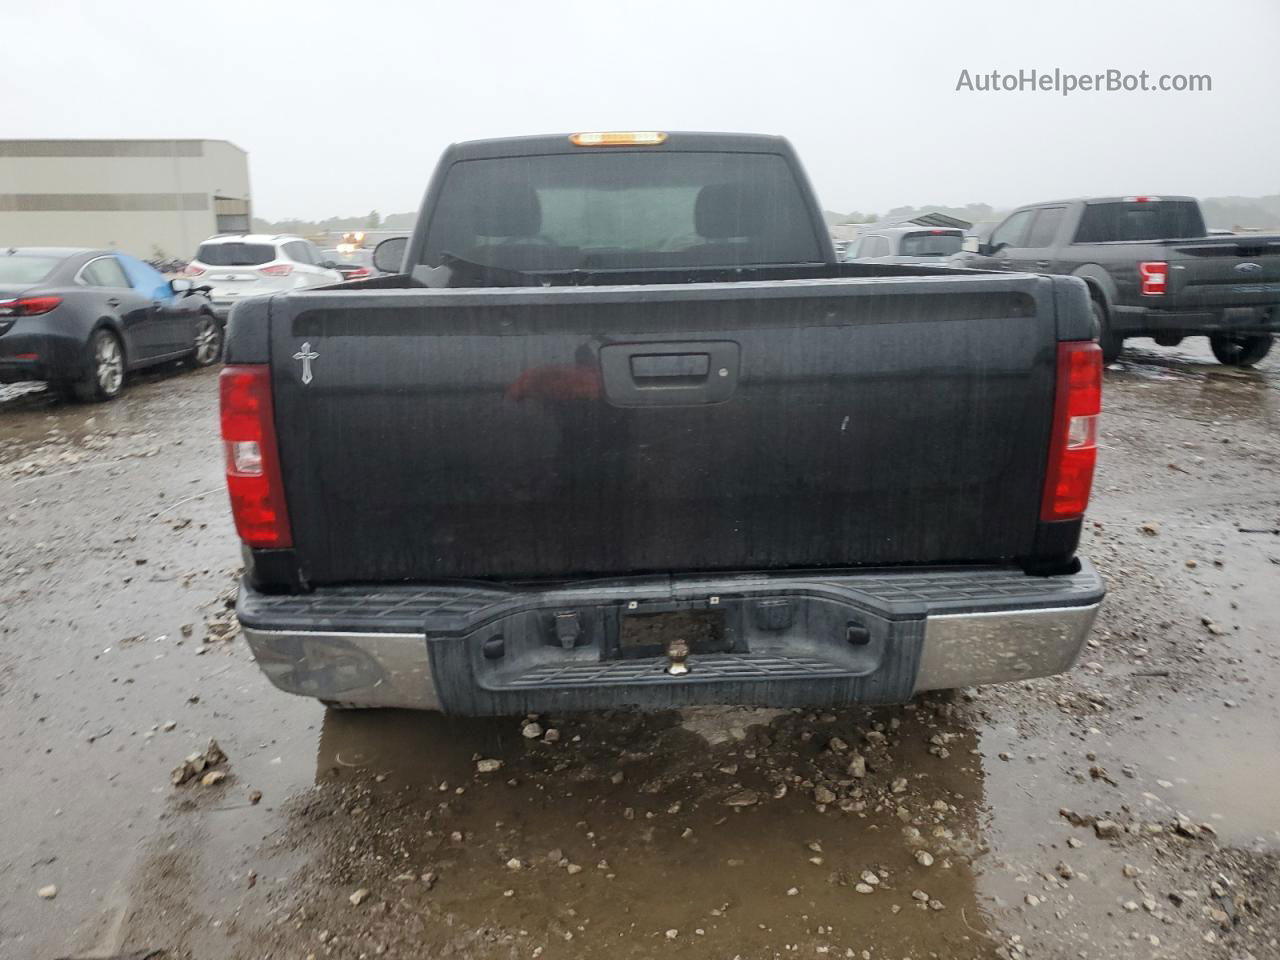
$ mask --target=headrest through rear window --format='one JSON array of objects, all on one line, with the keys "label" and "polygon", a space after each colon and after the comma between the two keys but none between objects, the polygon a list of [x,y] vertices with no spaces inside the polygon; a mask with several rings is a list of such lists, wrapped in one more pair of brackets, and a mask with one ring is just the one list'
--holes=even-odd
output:
[{"label": "headrest through rear window", "polygon": [[539,199],[534,189],[526,183],[503,183],[495,189],[476,198],[471,215],[474,230],[477,236],[500,237],[524,237],[537,235],[541,228],[541,211]]},{"label": "headrest through rear window", "polygon": [[715,239],[759,235],[765,232],[763,220],[763,205],[746,184],[739,182],[729,182],[705,186],[698,193],[695,208],[695,227],[698,234],[704,238]]}]

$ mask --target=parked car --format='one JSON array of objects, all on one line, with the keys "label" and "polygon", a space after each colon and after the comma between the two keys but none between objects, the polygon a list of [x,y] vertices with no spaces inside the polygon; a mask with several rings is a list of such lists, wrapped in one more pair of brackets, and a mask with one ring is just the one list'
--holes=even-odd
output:
[{"label": "parked car", "polygon": [[961,250],[965,232],[958,228],[923,227],[918,224],[901,224],[870,227],[846,248],[845,261],[872,261],[890,263],[939,263]]},{"label": "parked car", "polygon": [[346,249],[335,248],[322,250],[321,255],[324,261],[332,264],[334,268],[342,275],[343,281],[348,281],[366,279],[376,274],[372,258],[372,250],[364,249]]},{"label": "parked car", "polygon": [[166,280],[158,271],[135,257],[109,250],[36,247],[0,248],[0,382],[45,381],[55,390],[82,401],[109,400],[119,395],[130,370],[185,357],[198,366],[207,366],[220,359],[225,325],[215,317],[210,299],[188,279]]},{"label": "parked car", "polygon": [[1207,335],[1214,355],[1224,364],[1248,366],[1266,357],[1280,324],[1280,236],[1208,234],[1198,203],[1191,197],[1130,196],[1081,199],[1028,205],[1012,212],[991,234],[988,241],[971,240],[967,255],[953,259],[954,264],[988,269],[1065,274],[1081,278],[1087,283],[1104,356],[1109,362],[1120,354],[1126,337],[1148,336],[1163,345],[1177,345],[1186,336]]},{"label": "parked car", "polygon": [[1104,592],[1098,573],[1076,553],[1093,470],[1101,368],[1085,283],[1071,278],[970,272],[910,264],[838,263],[816,199],[789,143],[773,136],[643,132],[489,140],[448,147],[428,190],[413,235],[377,247],[378,285],[284,292],[235,306],[220,394],[228,489],[247,564],[236,613],[264,672],[282,690],[353,706],[403,706],[477,715],[716,703],[811,705],[905,701],[917,691],[1044,675],[1067,669],[1080,651]]},{"label": "parked car", "polygon": [[225,318],[233,304],[248,297],[295,289],[307,288],[342,282],[343,276],[327,258],[323,257],[311,242],[297,236],[244,234],[215,236],[200,244],[195,257],[184,271],[185,275],[208,286],[216,314]]}]

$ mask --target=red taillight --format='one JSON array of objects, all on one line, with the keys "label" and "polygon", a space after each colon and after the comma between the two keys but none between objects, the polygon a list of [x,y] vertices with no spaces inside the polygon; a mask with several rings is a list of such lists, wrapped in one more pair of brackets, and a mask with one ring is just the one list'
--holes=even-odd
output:
[{"label": "red taillight", "polygon": [[1141,294],[1146,295],[1162,295],[1167,292],[1168,276],[1168,262],[1139,262],[1138,268],[1141,284]]},{"label": "red taillight", "polygon": [[366,268],[362,267],[358,267],[349,274],[346,279],[351,280],[368,278],[370,275],[370,271]]},{"label": "red taillight", "polygon": [[57,296],[36,296],[3,301],[0,301],[0,317],[25,317],[42,315],[50,312],[62,303],[62,298]]},{"label": "red taillight", "polygon": [[220,376],[221,430],[225,450],[227,483],[233,514],[240,537],[249,547],[286,548],[293,545],[286,508],[274,424],[270,371],[268,365],[232,365],[224,368]]},{"label": "red taillight", "polygon": [[259,272],[266,276],[281,277],[290,275],[293,268],[291,264],[285,263],[281,263],[273,265],[262,267]]},{"label": "red taillight", "polygon": [[188,264],[183,270],[184,275],[194,277],[202,275],[206,270],[202,267],[192,264]]},{"label": "red taillight", "polygon": [[1057,358],[1057,380],[1051,443],[1041,511],[1042,523],[1073,519],[1082,516],[1088,503],[1097,454],[1097,422],[1100,411],[1102,358],[1099,346],[1092,341],[1059,343]]}]

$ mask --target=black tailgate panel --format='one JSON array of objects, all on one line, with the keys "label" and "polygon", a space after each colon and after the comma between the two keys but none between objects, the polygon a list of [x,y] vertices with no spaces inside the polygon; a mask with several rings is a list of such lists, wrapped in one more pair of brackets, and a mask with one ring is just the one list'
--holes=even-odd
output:
[{"label": "black tailgate panel", "polygon": [[[751,284],[496,292],[316,293],[277,300],[294,313],[272,318],[277,421],[298,561],[311,583],[484,577],[523,578],[704,570],[746,570],[1006,559],[1029,554],[1035,533],[1053,390],[1054,318],[1049,284],[1029,278],[966,280]],[[631,370],[647,399],[639,403],[615,381]],[[312,382],[301,383],[303,343],[314,353]]]}]

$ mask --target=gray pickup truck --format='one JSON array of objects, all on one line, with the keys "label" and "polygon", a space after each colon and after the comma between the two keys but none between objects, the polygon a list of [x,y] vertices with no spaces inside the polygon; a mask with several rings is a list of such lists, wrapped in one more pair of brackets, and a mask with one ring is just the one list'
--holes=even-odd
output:
[{"label": "gray pickup truck", "polygon": [[1130,196],[1083,199],[1036,204],[1014,210],[984,242],[972,237],[954,263],[986,269],[1066,274],[1086,281],[1105,359],[1113,360],[1120,354],[1126,337],[1152,336],[1159,345],[1175,346],[1188,336],[1207,335],[1214,355],[1224,364],[1248,367],[1265,357],[1280,326],[1280,236],[1208,234],[1198,203],[1191,197]]},{"label": "gray pickup truck", "polygon": [[788,142],[765,136],[643,132],[492,140],[450,146],[430,182],[413,237],[379,247],[375,262],[392,275],[244,301],[232,313],[220,393],[228,488],[247,566],[236,611],[259,665],[280,689],[341,705],[413,707],[473,715],[714,703],[813,705],[904,701],[923,690],[1054,674],[1074,663],[1104,594],[1098,573],[1076,553],[1095,460],[1101,369],[1085,284],[1076,279],[889,264],[837,263],[815,196]]}]

